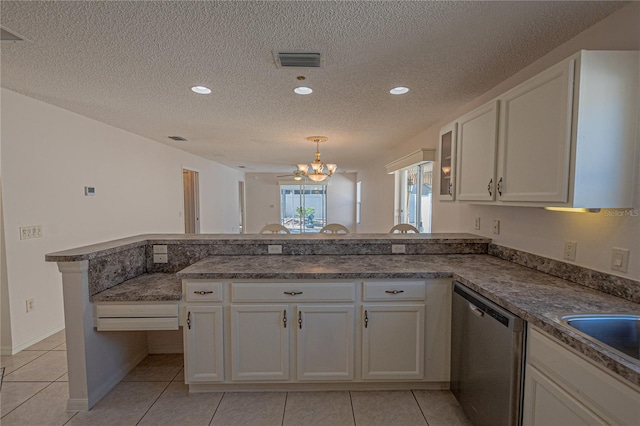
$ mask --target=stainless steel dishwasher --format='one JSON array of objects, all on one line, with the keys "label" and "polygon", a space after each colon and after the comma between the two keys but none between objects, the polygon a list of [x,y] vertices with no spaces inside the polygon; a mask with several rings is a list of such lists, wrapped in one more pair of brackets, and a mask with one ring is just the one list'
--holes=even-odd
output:
[{"label": "stainless steel dishwasher", "polygon": [[521,406],[525,321],[473,291],[458,282],[454,282],[452,304],[451,375],[451,390],[460,403],[472,423],[478,426],[514,426],[521,423]]}]

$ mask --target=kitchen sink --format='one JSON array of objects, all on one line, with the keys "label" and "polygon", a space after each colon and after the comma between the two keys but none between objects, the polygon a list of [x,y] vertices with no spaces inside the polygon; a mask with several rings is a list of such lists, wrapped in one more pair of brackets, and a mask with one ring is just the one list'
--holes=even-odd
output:
[{"label": "kitchen sink", "polygon": [[589,314],[577,314],[557,315],[557,321],[591,340],[609,347],[622,356],[637,365],[640,365],[640,315],[628,314],[616,314],[593,313]]}]

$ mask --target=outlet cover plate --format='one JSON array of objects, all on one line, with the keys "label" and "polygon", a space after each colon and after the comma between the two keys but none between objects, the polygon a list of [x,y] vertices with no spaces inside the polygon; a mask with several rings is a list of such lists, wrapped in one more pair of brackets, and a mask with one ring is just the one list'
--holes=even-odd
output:
[{"label": "outlet cover plate", "polygon": [[611,267],[612,270],[622,272],[627,272],[628,269],[629,251],[628,249],[614,247],[612,250]]}]

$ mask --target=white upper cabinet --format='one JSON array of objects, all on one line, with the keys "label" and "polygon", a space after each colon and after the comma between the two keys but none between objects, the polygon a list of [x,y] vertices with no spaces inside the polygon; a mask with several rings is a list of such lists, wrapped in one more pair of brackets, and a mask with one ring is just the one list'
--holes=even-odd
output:
[{"label": "white upper cabinet", "polygon": [[499,151],[497,192],[499,201],[521,201],[564,202],[568,201],[568,183],[570,171],[571,123],[574,69],[575,60],[571,59],[549,69],[500,97],[500,112]]},{"label": "white upper cabinet", "polygon": [[[639,55],[637,51],[581,51],[457,120],[458,125],[457,200],[482,202],[496,201],[500,204],[541,207],[604,208],[632,208],[634,165],[637,146]],[[493,113],[498,110],[499,101],[497,152],[493,130]]]},{"label": "white upper cabinet", "polygon": [[497,141],[498,104],[495,100],[470,112],[457,120],[458,125],[457,156],[457,199],[469,201],[495,201],[495,172]]},{"label": "white upper cabinet", "polygon": [[456,168],[455,159],[457,135],[457,123],[454,122],[442,128],[439,137],[439,158],[440,162],[439,199],[442,201],[451,201],[455,200],[455,172]]}]

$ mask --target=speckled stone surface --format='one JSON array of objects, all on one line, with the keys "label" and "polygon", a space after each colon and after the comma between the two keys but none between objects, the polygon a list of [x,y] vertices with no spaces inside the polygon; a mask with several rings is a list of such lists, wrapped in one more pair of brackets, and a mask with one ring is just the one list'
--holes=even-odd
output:
[{"label": "speckled stone surface", "polygon": [[146,245],[129,247],[125,250],[112,253],[110,255],[94,258],[89,261],[88,271],[89,285],[89,294],[94,295],[134,277],[141,275],[145,272],[145,259]]},{"label": "speckled stone surface", "polygon": [[599,291],[632,301],[636,303],[640,303],[640,282],[634,280],[597,271],[537,255],[493,244],[489,244],[489,254],[548,274],[568,280]]},{"label": "speckled stone surface", "polygon": [[[348,251],[352,254],[359,254],[364,245],[389,245],[384,250],[390,250],[390,244],[404,244],[408,245],[437,244],[451,254],[456,247],[464,249],[464,253],[479,252],[486,253],[489,238],[463,233],[405,234],[365,234],[353,233],[348,235],[314,234],[284,235],[280,234],[199,234],[195,235],[181,234],[147,234],[46,254],[45,260],[50,262],[90,260],[141,246],[157,244],[178,245],[201,245],[212,246],[209,250],[209,255],[220,255],[265,254],[269,244],[282,244],[284,254],[329,254],[332,248],[339,251],[333,254],[342,254]],[[477,245],[481,246],[469,249],[468,245]],[[415,247],[406,247],[410,250],[420,250]],[[314,246],[319,253],[311,253]],[[371,254],[385,254],[381,251]],[[292,246],[308,246],[295,248]]]},{"label": "speckled stone surface", "polygon": [[182,291],[181,280],[173,274],[144,274],[131,279],[111,288],[94,295],[89,299],[93,302],[119,302],[142,301],[180,301]]},{"label": "speckled stone surface", "polygon": [[640,367],[602,346],[595,344],[554,321],[550,315],[563,313],[612,312],[640,314],[640,305],[629,301],[588,288],[490,255],[364,256],[273,256],[218,256],[205,259],[179,272],[178,276],[182,278],[201,278],[231,280],[276,279],[379,279],[452,277],[562,341],[608,369],[640,387]]}]

